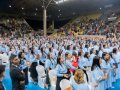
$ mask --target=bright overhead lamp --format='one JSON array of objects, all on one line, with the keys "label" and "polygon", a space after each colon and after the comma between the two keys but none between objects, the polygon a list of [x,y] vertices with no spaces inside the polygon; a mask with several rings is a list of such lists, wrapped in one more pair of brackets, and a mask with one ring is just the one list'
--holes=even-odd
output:
[{"label": "bright overhead lamp", "polygon": [[34,15],[36,16],[38,14],[35,13]]},{"label": "bright overhead lamp", "polygon": [[23,10],[24,10],[24,7],[20,8]]},{"label": "bright overhead lamp", "polygon": [[9,5],[10,8],[13,6]]},{"label": "bright overhead lamp", "polygon": [[37,11],[38,9],[39,8],[34,9]]},{"label": "bright overhead lamp", "polygon": [[70,1],[68,0],[57,0],[56,3],[57,4],[64,3],[62,2]]}]

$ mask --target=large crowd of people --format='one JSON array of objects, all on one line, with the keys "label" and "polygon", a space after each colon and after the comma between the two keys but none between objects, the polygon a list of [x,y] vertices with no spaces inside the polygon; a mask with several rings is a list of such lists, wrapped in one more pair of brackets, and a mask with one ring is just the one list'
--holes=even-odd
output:
[{"label": "large crowd of people", "polygon": [[4,37],[9,37],[7,36],[13,35],[15,37],[24,37],[21,35],[27,34],[25,33],[29,33],[34,30],[28,25],[24,19],[20,18],[17,18],[9,17],[10,18],[6,17],[2,18],[4,17],[0,17],[0,33],[1,31],[0,35]]},{"label": "large crowd of people", "polygon": [[[5,76],[5,71],[6,66],[10,73],[10,78],[12,81],[12,90],[26,90],[27,87],[30,81],[31,82],[36,85],[37,84],[42,88],[53,90],[107,90],[111,87],[113,82],[120,78],[120,72],[119,74],[120,66],[120,56],[119,58],[120,52],[120,27],[119,23],[112,22],[108,23],[101,17],[103,19],[88,19],[86,16],[82,21],[78,21],[71,24],[73,25],[67,25],[67,27],[60,29],[59,34],[61,31],[64,33],[64,37],[58,36],[57,37],[51,36],[46,37],[40,36],[38,32],[32,31],[31,27],[22,19],[9,18],[7,19],[5,18],[1,19],[0,26],[0,82],[0,90],[6,90],[4,85],[3,85],[2,81]],[[74,32],[79,34],[82,29],[82,34],[87,36],[74,36]],[[103,36],[88,36],[90,35],[105,35]],[[114,16],[116,15],[113,13],[110,15]],[[118,16],[120,14],[116,14]]]},{"label": "large crowd of people", "polygon": [[[60,37],[47,37],[35,36],[30,34],[27,36],[22,37],[18,38],[10,36],[8,37],[0,37],[0,53],[9,57],[9,62],[7,65],[4,60],[2,60],[1,64],[5,64],[6,66],[9,65],[10,75],[12,82],[12,90],[24,90],[26,89],[29,82],[33,82],[34,84],[38,84],[40,87],[48,89],[50,87],[51,90],[105,90],[111,87],[113,82],[120,78],[120,56],[119,58],[120,52],[120,34],[113,33],[109,33],[105,36],[107,37],[97,36],[93,37],[91,36],[79,37],[81,36],[75,37],[68,36]],[[4,72],[5,72],[4,66],[0,66],[0,81],[1,81],[4,76]],[[1,82],[0,83],[0,90],[5,90],[4,84],[3,86]],[[70,82],[71,83],[66,83],[66,81]],[[65,89],[66,86],[67,89]],[[71,85],[66,85],[69,84]]]},{"label": "large crowd of people", "polygon": [[[62,35],[67,35],[65,36],[72,34],[76,35],[74,34],[78,33],[78,35],[105,35],[107,33],[120,33],[120,24],[115,22],[117,22],[117,18],[118,20],[120,17],[120,13],[118,9],[118,11],[114,12],[116,11],[112,12],[114,11],[108,11],[105,13],[99,16],[97,17],[99,18],[94,18],[94,19],[88,16],[84,16],[80,18],[76,19],[78,20],[73,20],[73,22],[71,23],[69,23],[63,27],[58,30],[58,33],[62,32]],[[111,17],[116,17],[116,19],[112,21],[110,21],[107,19]]]}]

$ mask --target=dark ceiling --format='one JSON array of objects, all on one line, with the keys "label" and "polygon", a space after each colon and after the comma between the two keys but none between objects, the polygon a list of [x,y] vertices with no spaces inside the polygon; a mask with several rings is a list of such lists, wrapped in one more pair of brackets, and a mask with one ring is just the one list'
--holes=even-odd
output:
[{"label": "dark ceiling", "polygon": [[[81,15],[88,14],[86,13],[92,12],[105,10],[105,6],[107,5],[109,5],[107,6],[112,5],[112,9],[113,7],[117,7],[117,9],[120,5],[120,0],[67,0],[69,1],[64,1],[66,2],[59,4],[55,4],[57,3],[52,2],[48,8],[47,12],[48,16],[48,20],[60,20],[69,19],[76,16]],[[9,15],[13,16],[11,15],[20,16],[26,18],[34,19],[38,20],[36,19],[42,20],[43,12],[43,6],[42,8],[43,3],[42,2],[43,0],[4,0],[0,0],[0,15]],[[46,3],[47,3],[51,0],[44,0]]]}]

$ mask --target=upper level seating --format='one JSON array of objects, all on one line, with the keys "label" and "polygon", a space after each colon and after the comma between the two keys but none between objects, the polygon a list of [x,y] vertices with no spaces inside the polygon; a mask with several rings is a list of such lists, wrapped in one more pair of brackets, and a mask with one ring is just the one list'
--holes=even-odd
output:
[{"label": "upper level seating", "polygon": [[18,35],[21,36],[23,32],[25,35],[25,33],[29,33],[32,29],[26,22],[24,19],[20,18],[0,18],[0,31],[2,32],[1,35],[4,36],[8,36],[13,34],[12,31],[16,31],[13,33],[18,36]]},{"label": "upper level seating", "polygon": [[[118,22],[119,22],[119,16],[120,16],[118,12],[107,12],[103,14],[102,15],[98,13],[97,14],[93,14],[85,16],[81,16],[75,19],[71,22],[66,25],[58,30],[57,33],[52,34],[55,36],[62,36],[60,35],[64,36],[72,34],[76,36],[79,35],[104,35],[104,34],[109,32],[110,33],[115,32],[119,32],[119,23],[115,23]],[[108,21],[109,16],[110,17],[116,17],[118,18],[114,21]]]}]

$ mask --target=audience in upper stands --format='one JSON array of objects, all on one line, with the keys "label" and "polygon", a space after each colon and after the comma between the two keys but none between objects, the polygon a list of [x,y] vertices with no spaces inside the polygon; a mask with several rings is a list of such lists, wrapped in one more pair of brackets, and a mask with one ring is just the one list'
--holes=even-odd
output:
[{"label": "audience in upper stands", "polygon": [[77,21],[77,20],[72,23],[70,23],[67,25],[63,27],[58,30],[58,33],[62,32],[62,35],[66,35],[67,36],[72,34],[75,35],[75,33],[78,33],[78,35],[105,35],[107,33],[113,33],[117,32],[115,33],[120,33],[119,29],[120,29],[119,27],[120,25],[114,22],[117,20],[117,19],[113,21],[109,21],[108,18],[111,17],[115,17],[119,18],[120,15],[119,12],[114,12],[116,13],[110,12],[109,13],[107,12],[106,14],[100,15],[102,16],[97,19],[89,19],[88,17],[84,17],[81,21],[81,19]]},{"label": "audience in upper stands", "polygon": [[11,18],[0,18],[0,31],[1,33],[0,34],[5,37],[12,35],[12,37],[18,37],[19,36],[23,37],[24,34],[30,33],[32,29],[25,21],[26,20],[21,19]]}]

